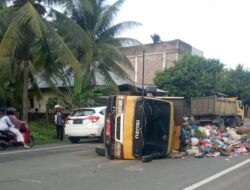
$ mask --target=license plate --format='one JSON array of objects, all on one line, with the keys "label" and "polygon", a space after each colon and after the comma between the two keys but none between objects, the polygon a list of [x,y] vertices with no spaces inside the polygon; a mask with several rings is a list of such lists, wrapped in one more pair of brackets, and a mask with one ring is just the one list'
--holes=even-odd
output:
[{"label": "license plate", "polygon": [[83,124],[83,120],[81,119],[74,119],[73,122],[73,124]]}]

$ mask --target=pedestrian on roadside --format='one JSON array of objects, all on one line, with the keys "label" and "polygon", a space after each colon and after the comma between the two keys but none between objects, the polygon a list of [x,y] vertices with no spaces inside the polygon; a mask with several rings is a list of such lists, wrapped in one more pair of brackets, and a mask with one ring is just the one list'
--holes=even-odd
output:
[{"label": "pedestrian on roadside", "polygon": [[58,105],[55,105],[55,115],[54,119],[56,128],[56,138],[60,140],[61,141],[63,141],[64,135],[64,116],[62,112],[61,113],[61,109],[60,105],[56,104]]}]

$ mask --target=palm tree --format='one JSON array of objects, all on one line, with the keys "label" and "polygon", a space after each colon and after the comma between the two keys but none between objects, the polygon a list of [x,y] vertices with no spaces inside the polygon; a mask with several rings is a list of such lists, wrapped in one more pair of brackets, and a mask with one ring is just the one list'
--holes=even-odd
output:
[{"label": "palm tree", "polygon": [[[4,60],[9,59],[12,64],[19,68],[22,74],[22,81],[23,91],[22,97],[23,106],[22,104],[23,119],[27,121],[28,103],[28,93],[29,77],[32,73],[32,66],[34,69],[34,63],[39,60],[43,60],[37,58],[42,57],[48,62],[40,62],[44,64],[39,69],[43,69],[47,67],[53,67],[48,63],[55,63],[61,67],[60,64],[68,64],[79,76],[79,63],[69,48],[65,43],[63,39],[56,31],[51,22],[47,21],[44,17],[46,10],[44,6],[40,2],[42,1],[30,0],[1,0],[0,3],[2,7],[8,3],[13,3],[9,6],[0,11],[0,24],[7,27],[0,28],[5,30],[0,32],[2,33],[0,48],[0,64],[3,64]],[[42,2],[50,5],[54,3],[64,3],[68,0],[45,0]],[[33,47],[39,47],[42,51],[34,51]]]},{"label": "palm tree", "polygon": [[160,35],[159,35],[155,33],[156,34],[150,35],[150,36],[153,41],[154,45],[156,43],[162,42],[161,41]]},{"label": "palm tree", "polygon": [[[68,25],[68,27],[64,27],[64,29],[69,28],[63,31],[59,29],[58,30],[62,35],[66,36],[65,40],[71,43],[71,47],[75,50],[77,57],[81,62],[83,77],[88,71],[92,76],[92,81],[90,80],[91,85],[95,85],[96,81],[95,77],[96,73],[100,74],[103,78],[104,82],[115,87],[116,85],[110,73],[113,73],[123,78],[127,78],[128,76],[123,67],[132,68],[131,64],[128,58],[121,53],[120,48],[129,45],[140,44],[136,39],[118,37],[122,32],[139,25],[139,23],[130,21],[114,24],[114,20],[120,8],[124,2],[124,0],[119,0],[108,6],[106,0],[80,0],[73,3],[69,2],[67,5],[67,9],[66,14],[74,21],[74,25],[70,20],[66,21],[59,12],[54,11],[57,17],[57,20],[60,25]],[[86,39],[89,39],[91,48],[90,57],[86,57],[86,52],[82,50],[86,47]],[[86,77],[82,79],[81,84],[85,84],[85,87],[82,85],[80,90],[81,94],[86,89]]]}]

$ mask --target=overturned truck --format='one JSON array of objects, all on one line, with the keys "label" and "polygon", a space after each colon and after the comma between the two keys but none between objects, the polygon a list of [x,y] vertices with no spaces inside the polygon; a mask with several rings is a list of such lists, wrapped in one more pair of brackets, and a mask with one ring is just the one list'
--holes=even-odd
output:
[{"label": "overturned truck", "polygon": [[[141,159],[143,160],[166,157],[174,148],[178,148],[179,144],[178,142],[180,133],[180,122],[175,122],[174,103],[166,98],[162,99],[153,97],[127,96],[110,96],[108,99],[106,114],[105,129],[105,141],[104,139],[105,153],[106,157],[110,159]],[[184,114],[182,109],[176,109],[180,115]],[[184,100],[179,98],[179,101]]]},{"label": "overturned truck", "polygon": [[243,122],[244,118],[244,108],[242,102],[235,97],[219,97],[215,95],[211,96],[201,97],[191,99],[191,115],[194,119],[197,122],[202,125],[207,123],[216,125],[221,126],[225,126],[232,127],[241,126]]}]

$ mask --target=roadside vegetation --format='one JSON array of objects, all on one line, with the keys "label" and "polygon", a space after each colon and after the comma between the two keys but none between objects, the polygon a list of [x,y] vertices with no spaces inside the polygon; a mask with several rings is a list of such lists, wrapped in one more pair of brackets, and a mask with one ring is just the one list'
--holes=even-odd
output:
[{"label": "roadside vegetation", "polygon": [[[114,24],[114,20],[125,0],[118,0],[109,5],[107,0],[81,0],[77,1],[69,0],[44,0],[40,1],[34,0],[0,0],[0,80],[2,85],[0,87],[0,104],[5,105],[10,105],[17,108],[21,113],[23,120],[27,120],[27,116],[29,105],[29,97],[35,98],[38,100],[42,98],[39,86],[39,82],[44,81],[54,90],[55,96],[67,105],[78,106],[88,105],[96,95],[101,95],[102,90],[106,90],[106,88],[96,88],[96,73],[101,74],[105,83],[113,92],[117,92],[117,87],[110,74],[111,73],[118,75],[123,79],[127,78],[127,74],[122,68],[132,68],[131,64],[128,58],[121,53],[120,48],[129,45],[140,44],[137,40],[129,38],[123,38],[119,36],[125,31],[141,24],[133,21],[128,21]],[[67,88],[67,93],[61,91],[58,87],[58,81]],[[53,6],[62,6],[63,13],[56,11]],[[73,89],[70,81],[74,81]],[[68,100],[67,97],[72,97],[72,100]]]},{"label": "roadside vegetation", "polygon": [[196,56],[190,55],[184,55],[181,59],[175,62],[175,66],[162,72],[157,73],[154,79],[155,84],[160,88],[168,91],[169,95],[176,96],[184,96],[189,102],[191,97],[208,96],[212,94],[212,92],[218,92],[223,93],[229,96],[233,96],[237,97],[242,100],[244,104],[250,104],[250,71],[239,64],[236,67],[236,69],[231,69],[225,68],[224,64],[218,60],[214,59],[207,59],[203,57]]},{"label": "roadside vegetation", "polygon": [[33,135],[35,139],[35,145],[38,144],[43,144],[60,143],[69,143],[68,138],[64,138],[64,140],[62,141],[58,141],[60,140],[56,139],[56,130],[53,124],[52,123],[47,126],[46,127],[46,122],[42,121],[39,121],[35,122],[31,122],[28,127],[29,127],[30,131],[31,131],[31,135]]}]

